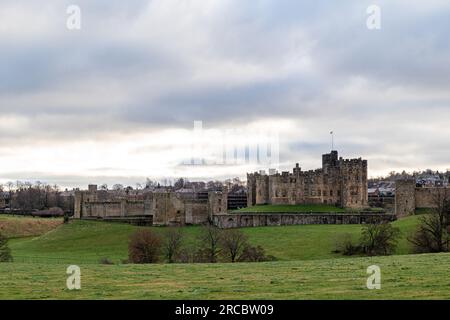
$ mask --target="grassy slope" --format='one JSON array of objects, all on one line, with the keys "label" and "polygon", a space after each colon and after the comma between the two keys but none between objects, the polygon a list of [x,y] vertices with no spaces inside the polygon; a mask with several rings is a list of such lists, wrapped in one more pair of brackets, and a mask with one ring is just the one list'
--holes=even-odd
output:
[{"label": "grassy slope", "polygon": [[[10,246],[17,262],[36,262],[87,263],[97,263],[101,257],[107,257],[117,262],[127,257],[127,245],[130,234],[138,228],[130,225],[85,221],[74,221],[67,225],[63,225],[52,231],[38,238],[17,239],[11,241]],[[346,233],[352,234],[355,238],[359,237],[361,225],[301,225],[295,226],[248,228],[242,229],[249,237],[251,244],[260,245],[265,248],[267,253],[281,260],[327,259],[340,256],[332,253],[334,246],[334,241],[339,234]],[[407,233],[413,229],[417,221],[417,215],[394,222],[402,231],[403,235],[396,254],[404,254],[409,252],[408,244],[405,238]],[[200,231],[200,227],[185,227],[186,244],[190,245],[194,244]],[[152,228],[160,233],[165,232],[166,228]]]},{"label": "grassy slope", "polygon": [[[82,289],[78,291],[70,291],[65,288],[66,278],[66,265],[50,264],[0,264],[0,299],[128,299],[450,299],[450,254],[432,254],[430,255],[410,255],[383,257],[281,262],[250,264],[231,264],[149,265],[81,265],[81,281]],[[366,289],[367,267],[374,264],[380,265],[382,274],[382,290],[370,290]]]},{"label": "grassy slope", "polygon": [[60,225],[62,222],[62,218],[55,219],[53,218],[42,218],[22,217],[6,215],[0,215],[0,232],[7,237],[10,238],[37,236],[44,234]]}]

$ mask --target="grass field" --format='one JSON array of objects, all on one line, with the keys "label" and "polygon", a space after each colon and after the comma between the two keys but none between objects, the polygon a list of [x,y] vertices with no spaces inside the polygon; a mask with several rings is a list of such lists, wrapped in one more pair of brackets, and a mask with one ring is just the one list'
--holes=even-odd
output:
[{"label": "grass field", "polygon": [[[72,291],[66,290],[66,265],[52,264],[32,264],[8,263],[0,264],[0,299],[415,299],[450,299],[450,254],[432,254],[428,255],[409,255],[382,257],[260,263],[254,264],[199,264],[177,265],[81,265],[81,291]],[[381,267],[381,290],[370,290],[366,289],[367,267],[374,264]]]},{"label": "grass field", "polygon": [[[250,207],[240,209],[232,211],[234,213],[297,213],[308,213],[312,212],[317,213],[342,213],[351,212],[355,210],[349,209],[345,209],[330,205],[316,204],[310,205],[258,205]],[[377,212],[383,209],[377,208],[372,208],[369,210]]]},{"label": "grass field", "polygon": [[[357,239],[361,230],[361,225],[317,225],[247,228],[242,229],[248,236],[251,244],[263,246],[268,254],[275,256],[279,261],[262,263],[174,264],[137,265],[121,264],[121,260],[127,258],[127,244],[129,237],[138,227],[125,224],[73,220],[69,225],[61,225],[39,236],[11,239],[10,243],[15,263],[0,263],[0,299],[248,299],[450,299],[450,254],[406,255],[409,251],[406,235],[416,227],[419,216],[411,216],[392,223],[401,229],[402,237],[395,256],[366,258],[360,257],[345,258],[331,252],[334,248],[333,240],[340,234],[348,233]],[[72,264],[80,265],[82,289],[78,291],[69,291],[66,287],[66,267]],[[382,274],[382,290],[370,290],[366,289],[367,267],[374,264],[380,265]],[[187,246],[195,245],[201,227],[185,227],[184,231]],[[99,265],[99,260],[104,257],[112,259],[116,265]],[[168,229],[152,227],[154,231],[163,234]],[[12,223],[19,218],[4,218]]]},{"label": "grass field", "polygon": [[[129,236],[139,227],[123,224],[76,220],[67,225],[62,225],[46,234],[39,237],[33,237],[10,240],[10,246],[16,262],[62,263],[98,263],[101,258],[108,258],[117,263],[127,258],[127,247]],[[273,255],[279,260],[287,261],[337,258],[342,256],[332,253],[336,239],[340,234],[348,233],[357,239],[361,231],[361,225],[297,225],[293,226],[247,228],[241,229],[248,235],[250,242],[254,245],[261,245],[268,255]],[[406,237],[408,233],[414,229],[419,216],[413,216],[396,221],[393,224],[401,229],[402,235],[396,254],[407,254],[410,250]],[[196,244],[201,228],[194,226],[183,228],[185,235],[186,246],[192,246]],[[160,234],[164,233],[168,229],[155,227],[151,228]]]},{"label": "grass field", "polygon": [[62,218],[57,219],[53,218],[40,218],[26,217],[6,215],[0,215],[0,233],[4,235],[9,238],[14,238],[34,236],[38,236],[44,234],[60,225],[63,221]]}]

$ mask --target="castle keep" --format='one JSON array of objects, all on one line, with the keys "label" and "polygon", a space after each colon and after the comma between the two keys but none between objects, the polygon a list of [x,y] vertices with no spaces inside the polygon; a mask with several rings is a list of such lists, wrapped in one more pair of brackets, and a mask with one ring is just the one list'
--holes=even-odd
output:
[{"label": "castle keep", "polygon": [[266,175],[264,172],[248,174],[247,177],[248,199],[248,206],[267,204],[328,204],[335,205],[340,207],[360,209],[368,206],[367,160],[357,159],[348,159],[338,158],[338,151],[331,151],[331,153],[322,155],[322,168],[316,170],[304,171],[297,164],[292,172],[285,172]]}]

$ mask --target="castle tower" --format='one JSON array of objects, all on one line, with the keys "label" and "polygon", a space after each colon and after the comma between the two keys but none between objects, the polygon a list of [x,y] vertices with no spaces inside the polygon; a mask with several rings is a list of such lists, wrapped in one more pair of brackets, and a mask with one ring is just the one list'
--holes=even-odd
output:
[{"label": "castle tower", "polygon": [[256,203],[256,179],[254,174],[247,174],[247,206],[250,207],[255,205]]},{"label": "castle tower", "polygon": [[270,204],[271,202],[269,198],[269,176],[263,172],[259,174],[255,174],[256,184],[256,205],[266,204]]},{"label": "castle tower", "polygon": [[339,159],[341,187],[341,203],[342,207],[348,208],[361,209],[368,206],[368,169],[367,160],[360,159]]},{"label": "castle tower", "polygon": [[395,212],[398,218],[399,217],[407,216],[415,213],[415,191],[416,183],[415,179],[402,179],[396,181],[395,204]]}]

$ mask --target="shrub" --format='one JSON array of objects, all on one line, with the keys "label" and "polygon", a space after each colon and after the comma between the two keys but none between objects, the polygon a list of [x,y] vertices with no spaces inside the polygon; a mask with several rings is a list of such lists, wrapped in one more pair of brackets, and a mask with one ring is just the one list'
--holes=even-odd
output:
[{"label": "shrub", "polygon": [[335,245],[336,247],[334,252],[337,253],[341,253],[344,255],[349,256],[361,253],[361,246],[354,242],[351,234],[346,233],[338,236],[336,240]]},{"label": "shrub", "polygon": [[105,257],[106,258],[101,258],[99,262],[101,264],[108,265],[112,265],[114,264],[110,259]]},{"label": "shrub", "polygon": [[11,253],[11,251],[8,245],[8,239],[4,236],[1,233],[0,235],[0,262],[12,262],[13,260]]},{"label": "shrub", "polygon": [[239,262],[257,262],[272,261],[276,260],[275,257],[271,256],[266,256],[265,251],[261,246],[252,246],[247,244],[244,248],[241,254],[238,259]]},{"label": "shrub", "polygon": [[449,216],[450,212],[450,201],[445,199],[436,199],[435,202],[436,208],[432,209],[430,213],[421,217],[420,219],[420,223],[413,235],[407,238],[410,243],[411,242],[416,253],[428,253],[447,252],[450,248],[450,225],[449,227],[450,220]]},{"label": "shrub", "polygon": [[416,253],[431,253],[444,252],[449,250],[449,234],[447,230],[441,226],[439,221],[435,215],[430,215],[421,217],[419,225],[416,230],[412,235],[408,237],[408,241],[412,243],[413,247],[413,251]]},{"label": "shrub", "polygon": [[129,257],[129,261],[132,263],[139,264],[154,263],[158,262],[162,244],[161,238],[152,231],[150,230],[139,230],[134,233],[131,237],[128,250]]},{"label": "shrub", "polygon": [[194,261],[194,257],[195,253],[193,249],[191,248],[181,248],[177,256],[177,261],[181,263],[190,263]]},{"label": "shrub", "polygon": [[365,225],[362,232],[360,243],[361,248],[364,253],[368,255],[388,255],[393,253],[397,245],[400,234],[400,229],[394,227],[389,223],[383,222],[381,223],[373,223]]}]

